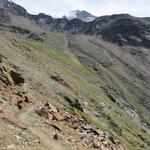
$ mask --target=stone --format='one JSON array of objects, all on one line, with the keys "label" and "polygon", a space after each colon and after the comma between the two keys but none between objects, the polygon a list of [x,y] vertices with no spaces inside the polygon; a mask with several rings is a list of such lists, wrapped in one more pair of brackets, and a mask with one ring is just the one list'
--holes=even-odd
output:
[{"label": "stone", "polygon": [[46,102],[44,106],[48,109],[52,111],[54,113],[58,111],[56,107],[51,104],[47,103]]},{"label": "stone", "polygon": [[13,80],[7,71],[5,67],[1,62],[0,64],[0,80],[8,86],[8,85],[12,85],[14,83]]},{"label": "stone", "polygon": [[94,128],[90,125],[86,125],[82,127],[86,130],[92,130]]},{"label": "stone", "polygon": [[60,74],[59,76],[59,74],[55,72],[54,74],[50,75],[50,78],[55,81],[69,88],[71,88],[71,87],[61,76]]},{"label": "stone", "polygon": [[101,144],[99,142],[95,142],[94,140],[93,145],[93,147],[96,149],[101,149]]},{"label": "stone", "polygon": [[19,73],[14,71],[15,70],[11,70],[9,73],[9,74],[13,80],[16,85],[23,84],[24,84],[25,80],[22,75],[22,74]]},{"label": "stone", "polygon": [[3,107],[0,107],[0,113],[3,113],[4,112]]},{"label": "stone", "polygon": [[41,108],[37,110],[36,109],[36,113],[40,115],[40,116],[44,116],[46,118],[50,120],[52,120],[53,116],[51,113],[49,113],[47,109],[43,107]]},{"label": "stone", "polygon": [[63,135],[59,133],[56,133],[53,135],[53,139],[56,140],[63,140],[64,139]]},{"label": "stone", "polygon": [[78,99],[73,99],[73,100],[69,97],[68,96],[64,96],[64,99],[73,107],[74,107],[79,110],[83,112],[84,112],[84,109],[82,105]]},{"label": "stone", "polygon": [[53,115],[56,120],[59,121],[63,121],[64,119],[64,118],[61,112],[55,112]]},{"label": "stone", "polygon": [[2,116],[3,119],[5,119],[11,123],[14,124],[23,129],[27,129],[28,128],[28,124],[27,123],[24,119],[18,118],[12,113],[8,112],[4,112]]},{"label": "stone", "polygon": [[54,74],[56,75],[51,75],[51,79],[52,79],[58,82],[63,82],[64,81],[60,75],[58,74]]},{"label": "stone", "polygon": [[62,131],[61,127],[59,125],[53,124],[52,123],[52,127],[53,127],[60,132]]},{"label": "stone", "polygon": [[17,135],[14,136],[17,140],[18,141],[23,139],[19,136]]},{"label": "stone", "polygon": [[82,105],[78,99],[77,98],[72,106],[78,109],[83,112],[84,112],[84,109]]},{"label": "stone", "polygon": [[21,100],[20,99],[17,103],[18,108],[21,109],[25,107],[25,103]]},{"label": "stone", "polygon": [[46,124],[51,126],[55,129],[60,132],[62,132],[62,130],[60,126],[56,124],[53,124],[52,122],[52,124],[47,121],[44,121]]},{"label": "stone", "polygon": [[117,144],[116,140],[113,138],[115,137],[109,136],[109,140],[114,144]]}]

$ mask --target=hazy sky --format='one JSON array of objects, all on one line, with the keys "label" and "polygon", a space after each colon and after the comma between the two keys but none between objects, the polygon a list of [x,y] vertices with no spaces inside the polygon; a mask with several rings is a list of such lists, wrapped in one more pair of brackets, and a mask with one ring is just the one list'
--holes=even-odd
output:
[{"label": "hazy sky", "polygon": [[121,13],[128,13],[135,16],[141,17],[148,16],[150,17],[150,0],[12,0],[15,2],[18,4],[19,4],[26,8],[30,13],[37,14],[41,12],[50,15],[57,17],[55,16],[61,16],[71,10],[84,10],[88,11],[93,14],[99,16],[103,15],[107,15]]}]

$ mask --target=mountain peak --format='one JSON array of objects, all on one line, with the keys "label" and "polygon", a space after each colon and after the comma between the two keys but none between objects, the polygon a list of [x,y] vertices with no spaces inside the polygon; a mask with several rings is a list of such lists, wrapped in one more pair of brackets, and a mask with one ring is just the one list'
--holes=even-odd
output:
[{"label": "mountain peak", "polygon": [[76,10],[68,12],[67,16],[66,14],[65,17],[69,19],[69,20],[74,19],[76,18],[81,20],[85,22],[89,22],[95,20],[97,17],[84,10]]}]

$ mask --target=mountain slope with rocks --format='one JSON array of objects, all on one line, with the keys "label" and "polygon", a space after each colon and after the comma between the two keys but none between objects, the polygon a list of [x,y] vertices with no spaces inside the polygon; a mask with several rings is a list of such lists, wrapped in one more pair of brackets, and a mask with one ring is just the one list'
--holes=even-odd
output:
[{"label": "mountain slope with rocks", "polygon": [[120,14],[116,15],[99,17],[91,22],[87,22],[77,19],[69,20],[65,18],[56,19],[45,14],[34,15],[30,14],[22,7],[12,2],[5,0],[1,0],[0,3],[0,149],[17,149],[21,150],[32,149],[41,150],[45,149],[58,150],[68,149],[91,150],[97,149],[104,150],[150,150],[150,70],[149,29],[150,25],[147,18],[139,18],[131,16],[127,14]]}]

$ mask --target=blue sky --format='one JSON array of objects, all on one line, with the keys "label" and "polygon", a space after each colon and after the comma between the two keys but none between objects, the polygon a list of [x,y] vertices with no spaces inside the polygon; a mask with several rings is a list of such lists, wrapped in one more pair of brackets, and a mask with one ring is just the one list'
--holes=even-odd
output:
[{"label": "blue sky", "polygon": [[30,13],[37,14],[41,12],[46,14],[51,15],[55,17],[60,17],[68,12],[68,11],[73,10],[84,10],[88,11],[93,14],[98,16],[115,14],[122,13],[128,13],[135,16],[140,17],[150,17],[150,0],[12,0],[15,2],[18,4],[19,4],[26,8]]}]

